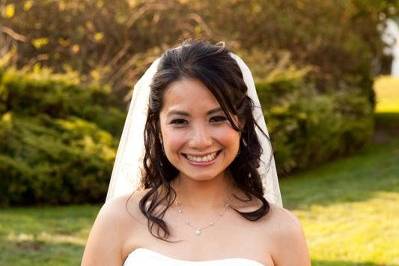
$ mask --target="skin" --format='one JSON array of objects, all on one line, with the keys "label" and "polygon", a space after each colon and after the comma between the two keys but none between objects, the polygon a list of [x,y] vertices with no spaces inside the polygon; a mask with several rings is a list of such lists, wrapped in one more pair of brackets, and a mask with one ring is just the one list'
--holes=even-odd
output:
[{"label": "skin", "polygon": [[[190,261],[204,261],[238,257],[257,261],[265,265],[300,266],[311,265],[304,235],[299,221],[291,212],[271,204],[271,211],[255,223],[243,218],[230,208],[218,220],[218,213],[223,212],[225,201],[241,211],[249,211],[257,209],[261,204],[255,200],[243,203],[233,198],[231,194],[242,195],[240,191],[233,186],[227,168],[234,159],[239,149],[239,133],[231,127],[223,112],[214,111],[221,107],[208,89],[199,80],[183,79],[173,83],[168,87],[163,100],[163,106],[160,115],[161,136],[165,153],[170,162],[181,172],[172,184],[176,191],[178,199],[183,205],[183,213],[178,213],[178,206],[172,205],[163,218],[172,232],[169,240],[180,242],[170,243],[156,239],[148,232],[146,219],[139,210],[138,203],[145,191],[136,191],[132,197],[125,196],[117,198],[104,204],[95,221],[85,248],[82,265],[122,265],[130,253],[137,248],[145,248],[170,257]],[[218,156],[209,163],[196,163],[189,160],[186,154],[198,156],[211,153],[218,150]],[[215,221],[215,225],[204,230],[201,236],[195,236],[194,229],[184,224],[186,220],[199,227]]]}]

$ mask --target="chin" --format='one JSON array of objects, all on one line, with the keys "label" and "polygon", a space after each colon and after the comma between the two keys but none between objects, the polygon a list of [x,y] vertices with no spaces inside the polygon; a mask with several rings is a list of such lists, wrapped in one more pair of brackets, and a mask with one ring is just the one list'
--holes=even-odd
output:
[{"label": "chin", "polygon": [[222,176],[222,174],[214,174],[216,175],[209,174],[199,175],[195,175],[195,177],[192,175],[186,174],[182,174],[182,178],[185,178],[194,181],[198,182],[202,182],[211,181],[216,179]]}]

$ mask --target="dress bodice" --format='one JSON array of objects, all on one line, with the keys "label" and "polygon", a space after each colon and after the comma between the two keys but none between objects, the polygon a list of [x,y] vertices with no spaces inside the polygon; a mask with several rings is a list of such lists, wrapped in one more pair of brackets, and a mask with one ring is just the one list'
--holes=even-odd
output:
[{"label": "dress bodice", "polygon": [[263,264],[257,261],[251,259],[241,258],[230,258],[214,260],[196,261],[175,259],[151,250],[143,248],[138,248],[131,252],[128,256],[123,265],[124,266],[134,266],[138,265],[155,266],[213,266],[264,266]]}]

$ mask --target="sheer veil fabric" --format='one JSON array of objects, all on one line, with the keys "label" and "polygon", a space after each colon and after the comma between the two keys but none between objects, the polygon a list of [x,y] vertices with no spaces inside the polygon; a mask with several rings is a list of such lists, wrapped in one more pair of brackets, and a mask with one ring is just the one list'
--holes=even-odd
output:
[{"label": "sheer veil fabric", "polygon": [[[132,98],[118,148],[116,157],[108,190],[106,201],[119,196],[131,193],[140,188],[140,182],[142,174],[142,163],[144,155],[144,130],[147,114],[150,89],[150,85],[153,77],[157,70],[160,58],[157,58],[135,85]],[[282,207],[282,203],[274,157],[270,142],[257,128],[257,135],[260,141],[263,151],[261,158],[261,162],[258,171],[261,177],[264,190],[264,197],[270,202]],[[233,54],[229,54],[235,59],[239,66],[248,89],[247,94],[253,100],[255,107],[253,111],[255,120],[264,132],[269,135],[264,118],[259,99],[256,92],[255,85],[252,75],[248,67],[239,56]]]}]

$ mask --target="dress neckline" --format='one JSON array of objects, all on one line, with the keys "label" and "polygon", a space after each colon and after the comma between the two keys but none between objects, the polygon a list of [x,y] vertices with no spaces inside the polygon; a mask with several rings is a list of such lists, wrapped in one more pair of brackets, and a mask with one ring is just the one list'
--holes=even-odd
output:
[{"label": "dress neckline", "polygon": [[126,260],[131,256],[138,252],[142,252],[158,256],[158,257],[172,261],[178,262],[195,264],[204,263],[212,263],[224,261],[238,260],[244,262],[250,262],[258,266],[266,266],[260,262],[253,259],[244,258],[236,257],[218,259],[210,260],[184,260],[171,257],[150,249],[139,247],[141,248],[137,248],[131,252],[129,254]]}]

